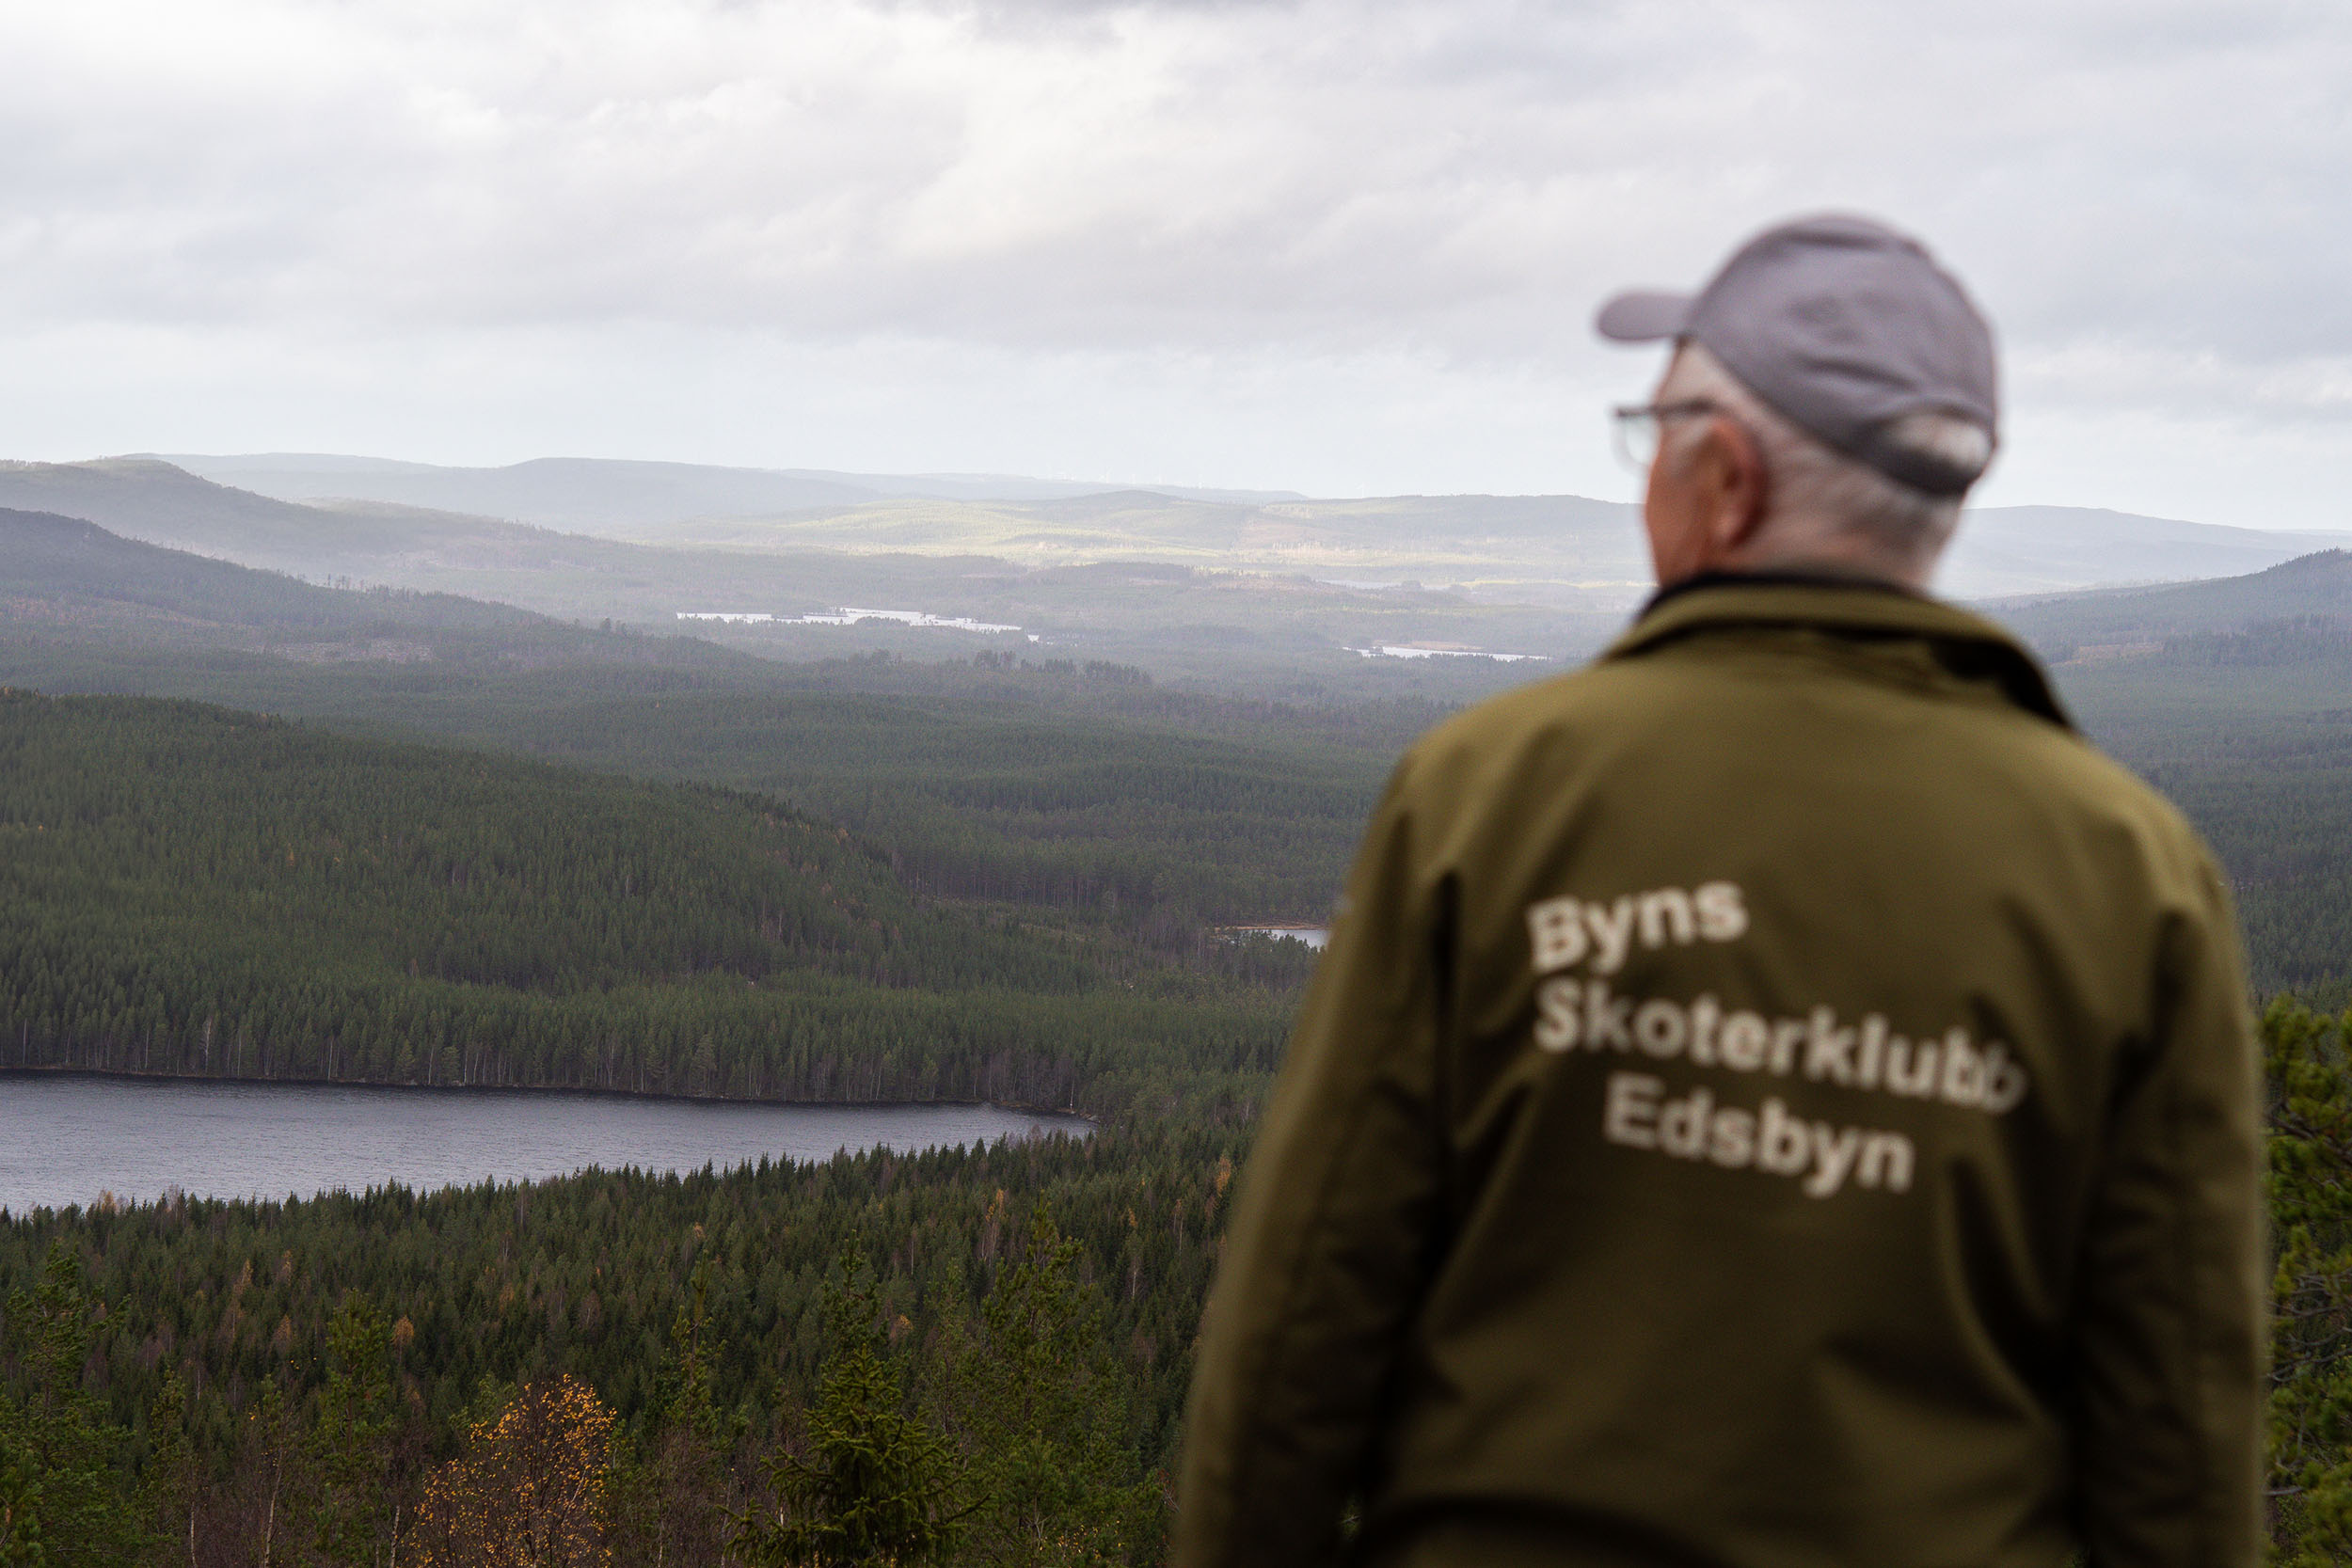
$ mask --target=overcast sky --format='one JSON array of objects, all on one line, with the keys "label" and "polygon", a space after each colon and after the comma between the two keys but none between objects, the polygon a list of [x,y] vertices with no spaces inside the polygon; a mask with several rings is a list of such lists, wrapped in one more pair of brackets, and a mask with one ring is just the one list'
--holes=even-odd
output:
[{"label": "overcast sky", "polygon": [[2265,0],[2024,0],[1920,7],[1863,0],[1518,4],[689,3],[685,0],[80,0],[0,8],[0,455],[58,459],[128,451],[333,451],[478,464],[559,453],[877,470],[977,470],[1358,493],[1633,491],[1608,453],[1604,407],[1645,392],[1657,356],[1595,343],[1589,315],[1614,286],[1694,284],[1750,230],[1805,209],[1867,210],[1915,230],[1970,283],[2006,346],[2008,446],[1984,500],[2067,502],[2251,525],[2352,528],[2352,6]]}]

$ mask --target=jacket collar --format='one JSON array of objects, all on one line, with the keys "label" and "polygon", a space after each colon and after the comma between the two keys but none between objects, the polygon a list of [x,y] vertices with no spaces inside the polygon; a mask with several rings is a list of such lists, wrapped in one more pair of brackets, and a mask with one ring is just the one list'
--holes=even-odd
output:
[{"label": "jacket collar", "polygon": [[1603,661],[1634,657],[1674,641],[1724,629],[1767,627],[1804,628],[1861,641],[1907,641],[1928,643],[1939,662],[1958,677],[1991,681],[2013,705],[2066,728],[2073,727],[2037,659],[2011,635],[1992,622],[1958,607],[1887,584],[1852,578],[1761,573],[1754,576],[1710,575],[1677,584],[1656,594],[1631,626],[1601,654]]}]

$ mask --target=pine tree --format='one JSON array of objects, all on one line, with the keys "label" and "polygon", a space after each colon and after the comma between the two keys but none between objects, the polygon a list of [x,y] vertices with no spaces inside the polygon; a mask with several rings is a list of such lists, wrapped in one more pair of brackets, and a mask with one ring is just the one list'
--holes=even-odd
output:
[{"label": "pine tree", "polygon": [[41,1472],[36,1456],[21,1431],[20,1412],[0,1403],[0,1568],[40,1568],[49,1560],[43,1543]]},{"label": "pine tree", "polygon": [[660,1409],[644,1458],[616,1461],[612,1490],[616,1539],[650,1563],[714,1561],[723,1549],[731,1458],[748,1423],[741,1412],[722,1409],[713,1393],[712,1359],[714,1349],[709,1302],[712,1265],[707,1256],[697,1263],[673,1323],[660,1382]]},{"label": "pine tree", "polygon": [[288,1400],[283,1370],[264,1382],[246,1411],[237,1474],[247,1534],[257,1545],[256,1568],[272,1568],[296,1560],[298,1535],[288,1528],[291,1519],[299,1515],[296,1504],[307,1481],[294,1410]]},{"label": "pine tree", "polygon": [[984,1499],[975,1520],[976,1546],[984,1561],[1006,1565],[1121,1563],[1157,1544],[1158,1485],[1133,1474],[1131,1414],[1118,1370],[1108,1354],[1099,1292],[1077,1278],[1081,1247],[1060,1233],[1041,1205],[982,1307],[982,1338],[961,1342],[953,1355],[949,1399],[975,1456],[975,1491]]},{"label": "pine tree", "polygon": [[906,1568],[941,1561],[953,1544],[969,1507],[957,1501],[963,1477],[952,1442],[934,1422],[911,1410],[901,1375],[891,1364],[876,1290],[863,1275],[854,1240],[841,1250],[838,1281],[829,1286],[824,1309],[831,1350],[819,1377],[818,1397],[807,1415],[804,1452],[780,1452],[767,1466],[784,1505],[767,1515],[740,1515],[733,1544],[755,1568]]},{"label": "pine tree", "polygon": [[103,1406],[82,1386],[91,1343],[94,1305],[83,1286],[80,1258],[58,1240],[50,1248],[40,1282],[33,1291],[16,1291],[8,1300],[8,1333],[30,1372],[31,1388],[18,1402],[0,1402],[0,1504],[11,1518],[4,1536],[22,1561],[57,1568],[118,1564],[135,1554],[141,1534],[132,1502],[122,1493],[116,1465],[126,1433],[106,1419]]},{"label": "pine tree", "polygon": [[2352,1068],[2344,1050],[2352,1036],[2352,1014],[2337,1021],[2282,1000],[2265,1013],[2263,1032],[2276,1102],[2271,1120],[2268,1187],[2273,1241],[2278,1252],[2273,1286],[2269,1478],[2275,1560],[2295,1568],[2331,1568],[2352,1555]]},{"label": "pine tree", "polygon": [[198,1560],[198,1510],[200,1481],[195,1447],[188,1429],[187,1386],[176,1369],[167,1372],[149,1411],[148,1433],[151,1450],[148,1473],[148,1492],[155,1526],[152,1560],[159,1564],[185,1563],[194,1568]]},{"label": "pine tree", "polygon": [[386,1515],[397,1412],[393,1404],[389,1363],[390,1330],[382,1314],[364,1293],[349,1291],[327,1329],[327,1376],[308,1447],[318,1483],[314,1546],[330,1563],[373,1564],[389,1524]]}]

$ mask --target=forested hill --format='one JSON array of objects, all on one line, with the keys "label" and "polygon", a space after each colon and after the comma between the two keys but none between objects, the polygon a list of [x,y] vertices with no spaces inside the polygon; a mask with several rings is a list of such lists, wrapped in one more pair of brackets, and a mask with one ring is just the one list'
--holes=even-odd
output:
[{"label": "forested hill", "polygon": [[580,626],[501,603],[412,589],[321,585],[295,577],[121,537],[85,520],[51,514],[0,509],[0,681],[24,678],[8,666],[33,647],[73,658],[127,658],[151,672],[255,667],[254,654],[280,669],[335,664],[422,665],[475,671],[555,664],[659,666],[692,671],[767,670],[761,661],[697,639]]},{"label": "forested hill", "polygon": [[1273,991],[1170,967],[1101,938],[1085,941],[917,899],[862,840],[758,796],[615,779],[528,762],[321,735],[288,722],[177,702],[0,694],[0,1065],[400,1083],[556,1085],[787,1099],[989,1099],[1112,1111],[1197,1086],[1247,1094],[1279,1050],[1285,1001]]},{"label": "forested hill", "polygon": [[[87,519],[118,533],[167,546],[230,557],[246,562],[318,572],[339,559],[431,550],[439,543],[418,526],[419,518],[347,514],[288,502],[206,481],[161,461],[124,458],[71,464],[0,462],[0,505]],[[480,551],[530,550],[555,537],[540,530],[489,518],[469,518],[464,537]]]},{"label": "forested hill", "polygon": [[2352,551],[2329,547],[2242,576],[2141,589],[2077,594],[2034,602],[2013,602],[1994,607],[2002,619],[2018,628],[2056,661],[2152,651],[2170,640],[2219,633],[2240,634],[2316,617],[2342,623],[2352,617]]},{"label": "forested hill", "polygon": [[126,539],[76,517],[0,508],[0,599],[7,602],[9,618],[90,627],[124,625],[165,638],[221,629],[321,633],[395,626],[405,628],[517,628],[543,624],[543,617],[512,607],[440,594],[340,591],[307,583],[295,578]]},{"label": "forested hill", "polygon": [[435,651],[432,660],[300,662],[240,650],[187,654],[0,629],[0,682],[48,691],[186,697],[380,734],[394,731],[675,782],[707,783],[775,796],[887,846],[909,880],[936,895],[1026,903],[1046,919],[1101,921],[1166,951],[1196,954],[1213,925],[1317,921],[1327,913],[1357,836],[1397,754],[1445,710],[1427,700],[1314,705],[1169,690],[1127,667],[999,659],[918,664],[868,657],[785,666],[682,641],[580,631],[578,652],[527,659],[487,645],[472,656],[449,653],[453,635],[416,638]]},{"label": "forested hill", "polygon": [[2217,851],[2234,886],[2257,989],[2334,999],[2352,993],[2352,554],[2329,549],[2244,577],[2137,592],[2085,596],[2007,610],[2006,615],[2051,657],[2065,699],[2092,737],[2179,803]]}]

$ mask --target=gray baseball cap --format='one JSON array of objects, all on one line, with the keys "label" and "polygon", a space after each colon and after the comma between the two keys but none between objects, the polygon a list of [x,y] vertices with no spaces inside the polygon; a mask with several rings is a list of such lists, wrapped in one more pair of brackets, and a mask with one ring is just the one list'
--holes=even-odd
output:
[{"label": "gray baseball cap", "polygon": [[1696,295],[1629,291],[1609,300],[1597,316],[1597,328],[1605,339],[1631,342],[1691,339],[1703,345],[1758,397],[1803,429],[1908,485],[1940,496],[1963,493],[1977,476],[1883,439],[1891,420],[1931,409],[1969,420],[1997,438],[1996,356],[1990,328],[1962,288],[1916,241],[1868,219],[1821,214],[1768,229],[1742,245]]}]

